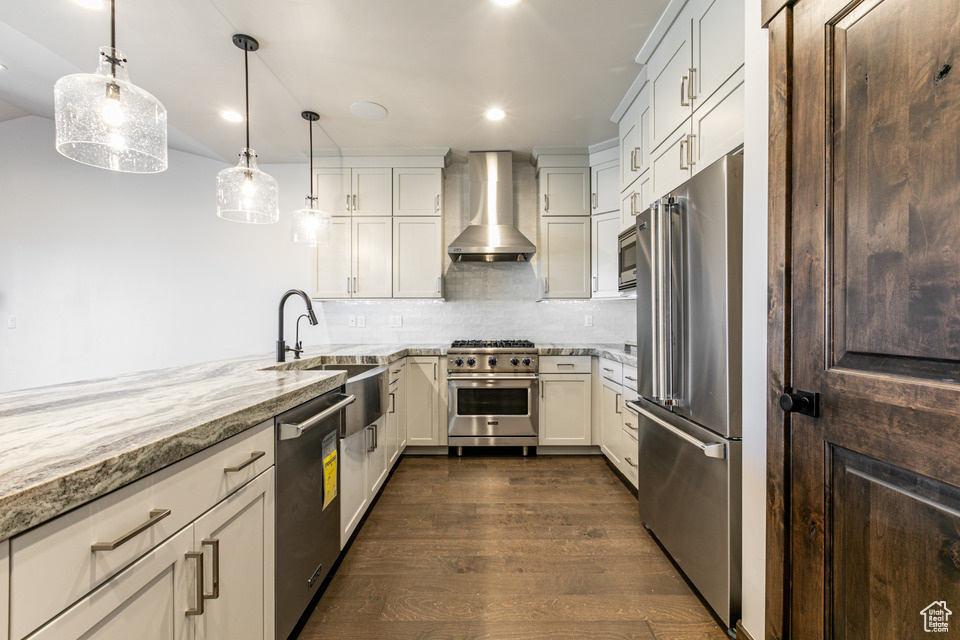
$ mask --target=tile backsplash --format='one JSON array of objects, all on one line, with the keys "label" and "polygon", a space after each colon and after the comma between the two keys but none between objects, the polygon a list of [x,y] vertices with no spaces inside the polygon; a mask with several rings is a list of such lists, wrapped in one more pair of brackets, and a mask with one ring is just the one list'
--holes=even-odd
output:
[{"label": "tile backsplash", "polygon": [[[542,343],[618,343],[636,338],[636,299],[538,301],[537,256],[527,263],[453,263],[444,255],[444,300],[365,300],[317,301],[314,306],[321,324],[310,329],[304,340],[309,344],[361,342],[383,344],[402,342],[413,344],[445,343],[464,338],[527,339]],[[469,223],[469,183],[466,162],[453,162],[444,173],[444,234],[446,247]],[[517,227],[538,246],[537,191],[535,168],[526,161],[515,160],[513,167],[514,205]],[[350,326],[350,318],[363,316],[365,327]],[[390,327],[391,317],[401,317],[401,327]],[[593,326],[586,326],[588,315]]]}]

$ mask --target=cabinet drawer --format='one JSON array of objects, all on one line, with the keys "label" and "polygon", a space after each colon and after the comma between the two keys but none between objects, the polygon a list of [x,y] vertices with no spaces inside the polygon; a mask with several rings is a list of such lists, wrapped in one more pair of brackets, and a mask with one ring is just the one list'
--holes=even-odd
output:
[{"label": "cabinet drawer", "polygon": [[[274,436],[273,419],[254,427],[16,537],[11,540],[10,625],[12,640],[19,640],[58,613],[191,522],[218,502],[274,464]],[[115,542],[135,531],[134,535],[111,550],[92,551],[92,544]],[[239,470],[228,470],[251,460],[256,452],[264,453]]]},{"label": "cabinet drawer", "polygon": [[[638,371],[636,367],[632,367],[624,364],[622,369],[623,375],[623,386],[627,389],[631,390],[635,392],[638,390]],[[628,396],[632,394],[624,394]]]},{"label": "cabinet drawer", "polygon": [[634,424],[636,426],[636,414],[629,410],[624,413],[625,419],[625,424],[623,436],[622,463],[622,470],[624,474],[631,482],[635,488],[638,488],[638,455],[639,449],[637,436],[637,432],[631,430],[626,427],[627,416],[632,416]]},{"label": "cabinet drawer", "polygon": [[621,363],[605,358],[599,358],[599,370],[602,377],[618,384],[622,384],[622,379],[623,367]]},{"label": "cabinet drawer", "polygon": [[591,356],[544,356],[540,358],[539,373],[591,373]]}]

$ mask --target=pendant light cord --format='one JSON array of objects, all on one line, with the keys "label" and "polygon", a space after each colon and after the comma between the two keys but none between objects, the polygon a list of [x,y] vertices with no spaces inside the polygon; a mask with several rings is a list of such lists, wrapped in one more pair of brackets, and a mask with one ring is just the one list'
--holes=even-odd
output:
[{"label": "pendant light cord", "polygon": [[115,27],[115,0],[110,0],[111,39],[111,71],[114,78],[116,77],[116,68],[118,61],[117,59]]},{"label": "pendant light cord", "polygon": [[248,51],[245,46],[244,51],[245,83],[245,102],[246,116],[245,120],[246,128],[246,147],[247,151],[245,153],[247,168],[250,168],[250,136],[249,113],[249,82],[248,59]]},{"label": "pendant light cord", "polygon": [[313,208],[315,199],[314,194],[313,179],[312,181],[313,171],[313,159],[312,150],[313,146],[312,139],[312,132],[313,120],[308,121],[309,139],[309,165],[310,169],[309,182],[310,204],[310,208]]}]

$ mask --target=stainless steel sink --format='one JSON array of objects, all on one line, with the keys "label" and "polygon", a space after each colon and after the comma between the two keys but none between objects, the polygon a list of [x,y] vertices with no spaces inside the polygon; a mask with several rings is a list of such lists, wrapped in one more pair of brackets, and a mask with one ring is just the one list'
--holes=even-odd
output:
[{"label": "stainless steel sink", "polygon": [[356,396],[356,401],[345,408],[340,434],[341,438],[345,438],[371,425],[382,416],[386,408],[387,392],[387,366],[375,364],[343,364],[325,363],[307,370],[345,371],[347,378],[344,393]]}]

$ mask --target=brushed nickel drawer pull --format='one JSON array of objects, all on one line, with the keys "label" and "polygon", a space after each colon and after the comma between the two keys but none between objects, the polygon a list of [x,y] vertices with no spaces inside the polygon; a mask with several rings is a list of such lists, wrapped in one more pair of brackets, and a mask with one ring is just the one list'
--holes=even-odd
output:
[{"label": "brushed nickel drawer pull", "polygon": [[603,371],[611,372],[615,371],[611,368],[603,367]]},{"label": "brushed nickel drawer pull", "polygon": [[91,545],[91,551],[108,551],[116,549],[128,541],[151,527],[171,514],[171,509],[157,509],[149,511],[149,519],[139,525],[119,538],[111,542],[98,542]]},{"label": "brushed nickel drawer pull", "polygon": [[638,464],[633,463],[633,462],[630,457],[625,457],[624,459],[628,464],[629,465],[634,468],[638,468]]},{"label": "brushed nickel drawer pull", "polygon": [[205,539],[201,541],[202,546],[210,546],[212,550],[212,559],[213,579],[212,592],[202,594],[202,599],[218,599],[220,594],[220,543],[219,539]]},{"label": "brushed nickel drawer pull", "polygon": [[576,363],[557,363],[556,365],[558,368],[561,367],[576,367]]},{"label": "brushed nickel drawer pull", "polygon": [[634,427],[630,422],[626,422],[626,420],[624,423],[626,427],[633,431],[637,431],[638,433],[638,427]]},{"label": "brushed nickel drawer pull", "polygon": [[637,381],[637,377],[625,376],[627,380],[629,380],[635,382]]},{"label": "brushed nickel drawer pull", "polygon": [[185,559],[196,559],[196,585],[195,598],[196,606],[192,608],[188,608],[184,613],[188,616],[202,615],[204,612],[204,603],[203,584],[204,580],[203,559],[203,553],[195,551],[185,552]]},{"label": "brushed nickel drawer pull", "polygon": [[248,459],[238,465],[234,466],[225,467],[223,472],[228,473],[238,472],[252,464],[259,459],[265,456],[265,451],[253,451]]}]

